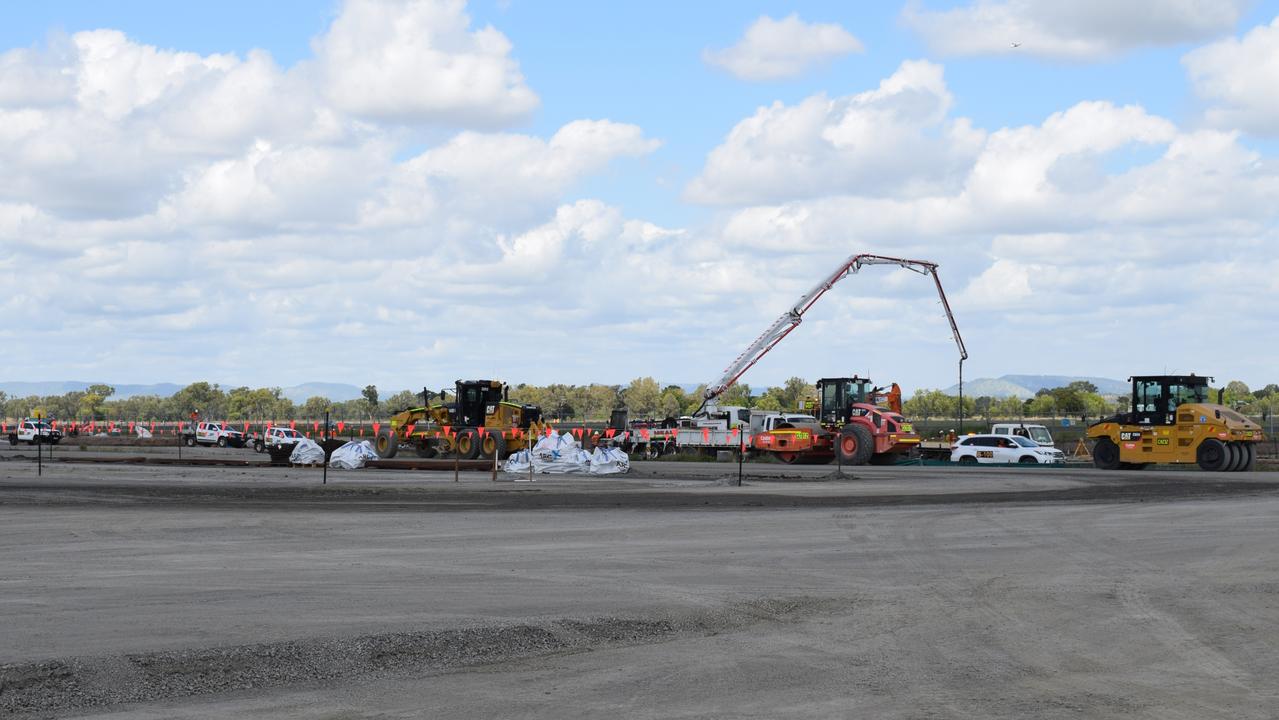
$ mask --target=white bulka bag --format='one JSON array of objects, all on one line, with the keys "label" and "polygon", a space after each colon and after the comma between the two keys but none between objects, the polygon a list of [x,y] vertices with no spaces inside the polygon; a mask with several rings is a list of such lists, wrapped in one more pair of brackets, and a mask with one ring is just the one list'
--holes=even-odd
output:
[{"label": "white bulka bag", "polygon": [[303,438],[297,442],[290,456],[290,463],[296,465],[316,465],[324,463],[324,452],[320,445],[309,439]]},{"label": "white bulka bag", "polygon": [[[503,471],[507,473],[527,474],[531,463],[529,450],[526,449],[510,454],[503,465]],[[521,479],[517,477],[517,482]]]},{"label": "white bulka bag", "polygon": [[334,451],[330,457],[329,466],[336,469],[356,469],[363,468],[368,461],[380,458],[367,440],[357,442],[352,441],[345,444]]},{"label": "white bulka bag", "polygon": [[593,475],[624,474],[629,471],[629,457],[621,450],[617,448],[605,448],[597,447],[591,455],[589,462],[589,473]]},{"label": "white bulka bag", "polygon": [[591,456],[582,450],[580,445],[568,431],[559,435],[552,433],[540,439],[533,449],[532,460],[534,472],[540,474],[562,474],[580,472],[587,472]]}]

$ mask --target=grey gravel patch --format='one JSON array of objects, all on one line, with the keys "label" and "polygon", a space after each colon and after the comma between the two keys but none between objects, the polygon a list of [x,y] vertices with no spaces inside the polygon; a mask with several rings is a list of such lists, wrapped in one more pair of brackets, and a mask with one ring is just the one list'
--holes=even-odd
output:
[{"label": "grey gravel patch", "polygon": [[414,672],[429,673],[590,649],[668,641],[683,636],[713,634],[764,621],[784,619],[778,616],[799,611],[812,601],[803,599],[771,602],[763,614],[758,604],[653,619],[613,617],[550,620],[543,623],[472,627],[434,631],[387,633],[335,639],[312,639],[248,645],[93,657],[77,657],[18,664],[0,664],[0,716],[18,715],[41,716],[84,708],[99,708],[213,694],[300,685],[322,681]]}]

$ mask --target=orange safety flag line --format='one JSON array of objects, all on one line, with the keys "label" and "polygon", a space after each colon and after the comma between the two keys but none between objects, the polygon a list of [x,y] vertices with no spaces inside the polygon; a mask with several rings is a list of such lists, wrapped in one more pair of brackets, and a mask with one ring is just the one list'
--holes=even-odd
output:
[{"label": "orange safety flag line", "polygon": [[612,438],[616,431],[614,428],[608,428],[605,432],[605,438]]},{"label": "orange safety flag line", "polygon": [[380,432],[380,430],[381,424],[376,422],[372,424],[373,430],[373,431],[375,435]]},{"label": "orange safety flag line", "polygon": [[702,428],[703,437],[705,442],[709,442],[709,437],[710,433],[709,428]]},{"label": "orange safety flag line", "polygon": [[343,421],[338,421],[336,425],[339,433],[343,432],[343,431],[345,424]]},{"label": "orange safety flag line", "polygon": [[291,429],[296,429],[296,421],[291,419],[289,425]]}]

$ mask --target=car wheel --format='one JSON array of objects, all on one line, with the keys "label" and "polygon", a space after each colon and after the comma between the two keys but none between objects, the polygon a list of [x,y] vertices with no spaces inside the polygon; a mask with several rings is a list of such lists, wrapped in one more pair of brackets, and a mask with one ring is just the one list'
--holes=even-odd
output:
[{"label": "car wheel", "polygon": [[1026,456],[1022,456],[1018,461],[1019,464],[1038,464],[1038,460],[1032,456],[1028,455]]},{"label": "car wheel", "polygon": [[966,455],[962,456],[958,459],[958,463],[962,465],[974,465],[978,464],[978,459],[974,456]]},{"label": "car wheel", "polygon": [[1093,449],[1092,453],[1095,467],[1099,469],[1108,470],[1115,470],[1120,468],[1120,449],[1109,437],[1103,437],[1098,440]]},{"label": "car wheel", "polygon": [[1204,439],[1196,450],[1196,460],[1201,469],[1208,471],[1222,471],[1232,456],[1225,444],[1214,438]]},{"label": "car wheel", "polygon": [[261,453],[265,452],[265,445],[263,441],[259,439],[253,442],[253,448],[256,453]]},{"label": "car wheel", "polygon": [[8,437],[11,446],[16,446],[18,443],[18,438],[16,434],[11,433]]},{"label": "car wheel", "polygon": [[219,448],[225,448],[228,443],[226,436],[222,436],[217,439],[216,444]]},{"label": "car wheel", "polygon": [[185,439],[185,444],[189,447],[195,447],[197,443],[194,436],[187,436]]}]

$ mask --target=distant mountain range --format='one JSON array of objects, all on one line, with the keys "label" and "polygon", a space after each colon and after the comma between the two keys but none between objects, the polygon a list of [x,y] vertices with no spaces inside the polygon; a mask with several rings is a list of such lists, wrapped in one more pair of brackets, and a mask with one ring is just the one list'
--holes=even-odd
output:
[{"label": "distant mountain range", "polygon": [[[304,403],[309,397],[320,396],[338,402],[360,398],[362,389],[351,384],[311,382],[282,388],[282,394],[295,403]],[[86,390],[93,383],[81,381],[0,382],[0,391],[11,397],[17,397],[63,395],[69,392]],[[169,397],[186,386],[172,383],[152,384],[115,384],[113,399],[126,399],[133,396],[150,395]],[[236,385],[220,384],[223,390],[229,390]]]},{"label": "distant mountain range", "polygon": [[[1129,382],[1107,378],[1078,376],[1034,375],[1005,375],[999,378],[982,378],[966,381],[963,388],[965,396],[972,397],[989,396],[999,398],[1014,396],[1025,398],[1033,397],[1039,389],[1049,389],[1066,386],[1075,381],[1087,381],[1093,383],[1102,395],[1127,395],[1131,388]],[[959,387],[957,384],[943,390],[948,394],[957,394]]]}]

